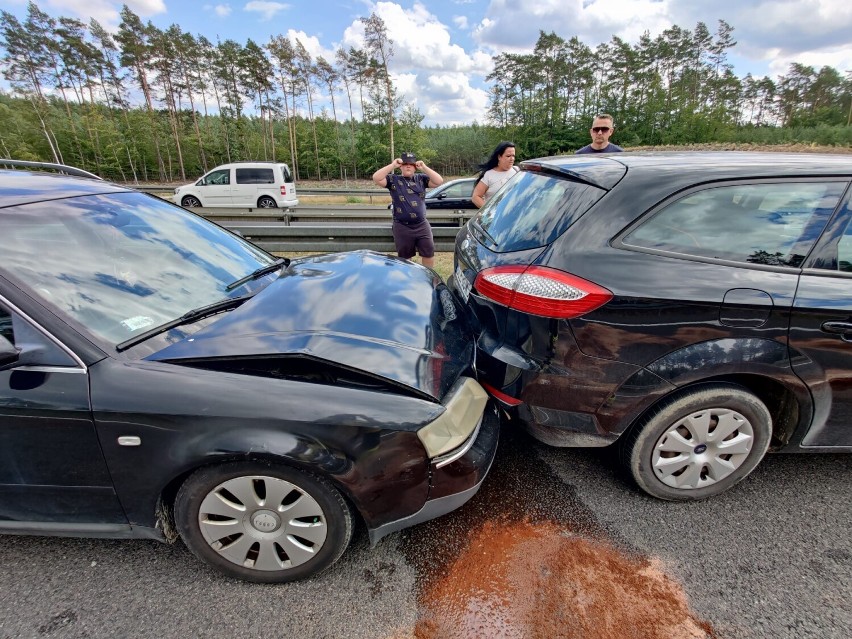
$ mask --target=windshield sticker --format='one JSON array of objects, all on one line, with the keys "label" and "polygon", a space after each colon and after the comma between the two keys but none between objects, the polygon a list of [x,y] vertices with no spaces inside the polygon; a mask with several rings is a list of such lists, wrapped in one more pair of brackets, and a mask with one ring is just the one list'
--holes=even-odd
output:
[{"label": "windshield sticker", "polygon": [[128,331],[133,332],[150,326],[154,324],[154,319],[146,316],[135,316],[121,321],[121,323]]}]

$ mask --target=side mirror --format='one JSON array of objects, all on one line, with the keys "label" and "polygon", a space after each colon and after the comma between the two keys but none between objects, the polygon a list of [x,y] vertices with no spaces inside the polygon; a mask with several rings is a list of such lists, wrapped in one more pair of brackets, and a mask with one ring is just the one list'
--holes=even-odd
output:
[{"label": "side mirror", "polygon": [[20,350],[6,338],[0,334],[0,366],[5,366],[15,362],[19,359]]},{"label": "side mirror", "polygon": [[445,192],[441,192],[437,197],[437,199],[446,199],[447,195],[447,193]]}]

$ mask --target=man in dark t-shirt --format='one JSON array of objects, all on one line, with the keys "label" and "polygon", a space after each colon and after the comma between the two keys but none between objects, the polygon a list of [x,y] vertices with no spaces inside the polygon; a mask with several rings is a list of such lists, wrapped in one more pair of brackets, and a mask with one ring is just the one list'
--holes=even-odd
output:
[{"label": "man in dark t-shirt", "polygon": [[590,132],[592,143],[576,151],[575,154],[585,154],[602,153],[623,152],[622,148],[609,142],[610,137],[614,131],[614,122],[612,116],[606,113],[602,113],[595,116]]},{"label": "man in dark t-shirt", "polygon": [[[373,175],[374,183],[390,191],[393,214],[393,225],[392,229],[398,256],[409,259],[419,252],[424,266],[432,268],[434,264],[434,243],[431,227],[426,218],[425,195],[427,189],[437,187],[443,183],[443,178],[412,153],[406,152],[388,165],[376,171]],[[396,168],[400,168],[401,176],[394,173]]]}]

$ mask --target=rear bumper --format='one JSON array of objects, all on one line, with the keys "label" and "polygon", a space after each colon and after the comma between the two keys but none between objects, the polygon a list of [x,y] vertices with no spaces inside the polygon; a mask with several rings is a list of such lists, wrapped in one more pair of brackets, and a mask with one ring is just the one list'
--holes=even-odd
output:
[{"label": "rear bumper", "polygon": [[431,482],[429,497],[421,509],[409,516],[369,529],[370,542],[373,546],[386,535],[438,517],[453,511],[462,506],[476,494],[485,478],[495,457],[499,438],[499,417],[493,404],[489,403],[483,415],[481,423],[472,441],[461,447],[466,449],[460,457],[444,465],[438,460],[433,460],[430,470]]},{"label": "rear bumper", "polygon": [[523,428],[535,439],[545,444],[556,447],[605,447],[615,442],[618,438],[618,434],[605,432],[601,429],[595,416],[590,414],[521,404],[517,407],[516,414]]},{"label": "rear bumper", "polygon": [[[590,360],[577,351],[557,365],[546,365],[526,353],[503,346],[489,351],[479,348],[477,354],[477,369],[479,377],[504,396],[519,401],[517,405],[501,402],[505,410],[535,439],[547,445],[558,447],[605,447],[615,442],[623,431],[622,414],[613,415],[609,422],[601,422],[601,407],[606,405],[608,399],[618,395],[619,384],[636,368],[614,361]],[[619,406],[620,411],[630,407]]]}]

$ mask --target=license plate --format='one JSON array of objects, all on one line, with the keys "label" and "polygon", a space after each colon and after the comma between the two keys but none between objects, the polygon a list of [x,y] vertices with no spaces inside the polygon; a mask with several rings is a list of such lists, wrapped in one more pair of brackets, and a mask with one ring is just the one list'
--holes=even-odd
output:
[{"label": "license plate", "polygon": [[460,266],[457,266],[454,276],[455,276],[456,284],[459,294],[464,302],[467,303],[471,290],[471,285],[462,271]]}]

